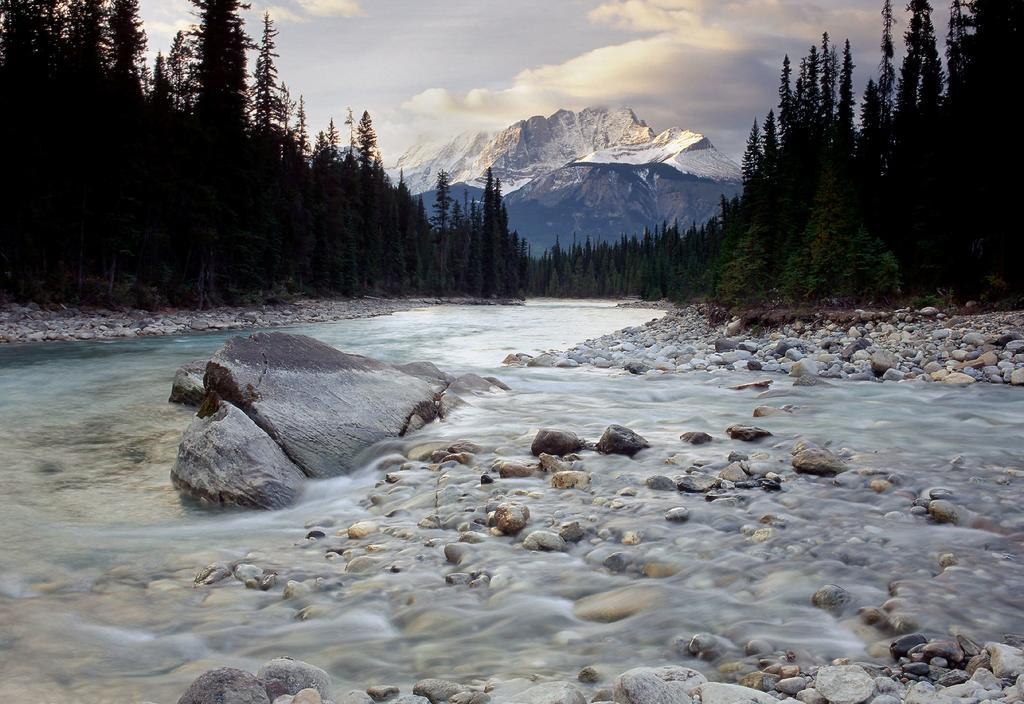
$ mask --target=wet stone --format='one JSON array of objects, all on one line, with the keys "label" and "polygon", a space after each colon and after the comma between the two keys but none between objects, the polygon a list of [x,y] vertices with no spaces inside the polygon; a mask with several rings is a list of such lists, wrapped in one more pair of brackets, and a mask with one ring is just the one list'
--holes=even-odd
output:
[{"label": "wet stone", "polygon": [[711,435],[705,432],[697,431],[689,431],[691,432],[686,432],[680,435],[680,440],[693,445],[701,445],[712,441],[713,439]]},{"label": "wet stone", "polygon": [[758,440],[762,438],[772,436],[772,433],[764,429],[754,426],[734,424],[725,429],[731,439],[750,442]]}]

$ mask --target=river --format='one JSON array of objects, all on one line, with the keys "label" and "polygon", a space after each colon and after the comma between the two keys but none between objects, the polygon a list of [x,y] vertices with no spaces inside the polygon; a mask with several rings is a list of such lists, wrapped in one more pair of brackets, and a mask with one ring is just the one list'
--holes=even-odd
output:
[{"label": "river", "polygon": [[[702,631],[724,638],[722,662],[742,660],[744,643],[757,638],[807,661],[833,657],[878,658],[891,632],[865,626],[852,611],[837,616],[812,607],[809,596],[824,584],[841,584],[862,606],[886,606],[894,626],[938,634],[959,632],[981,641],[1024,630],[1024,517],[1019,508],[1024,435],[1024,397],[1008,387],[836,383],[827,387],[793,388],[781,377],[769,401],[727,387],[756,377],[751,373],[642,376],[595,369],[502,368],[507,353],[559,348],[661,315],[592,301],[533,301],[522,307],[445,306],[292,329],[343,349],[397,362],[427,359],[450,371],[498,375],[513,390],[476,398],[443,423],[432,424],[404,441],[383,444],[365,468],[348,477],[311,483],[296,507],[276,512],[211,511],[180,500],[167,476],[191,411],[165,403],[173,370],[184,362],[211,354],[231,333],[92,343],[0,347],[0,532],[0,687],[6,695],[46,702],[172,702],[205,669],[228,665],[250,670],[281,654],[309,661],[331,672],[339,692],[372,684],[402,684],[430,675],[468,680],[539,674],[570,676],[587,664],[611,675],[638,664],[692,663],[676,643]],[[628,425],[652,442],[637,458],[584,456],[595,482],[589,491],[556,492],[536,478],[479,486],[480,466],[444,480],[464,493],[468,518],[496,492],[516,492],[532,511],[531,527],[578,518],[589,535],[564,553],[532,553],[504,538],[473,545],[475,568],[501,578],[493,589],[446,585],[443,547],[457,532],[416,527],[440,479],[414,472],[393,487],[379,483],[387,464],[413,444],[469,439],[501,457],[523,457],[539,427],[564,427],[595,440],[609,423]],[[833,480],[796,478],[780,492],[747,491],[722,501],[645,489],[645,477],[679,473],[695,461],[721,466],[732,449],[784,470],[789,447],[797,436],[853,451],[856,470]],[[339,555],[324,555],[335,530],[369,517],[387,526],[367,555],[378,555],[382,569],[352,575]],[[236,580],[194,589],[191,578],[207,562],[243,560],[280,572],[279,587],[267,592],[246,589]],[[936,525],[909,511],[914,496],[944,487],[972,518],[962,526]],[[756,419],[776,436],[757,446],[722,439],[727,424],[749,421],[754,405],[793,403],[795,413]],[[632,604],[633,616],[609,622],[580,616],[573,606],[581,597],[608,592]],[[281,599],[283,581],[323,577],[325,588],[303,600]],[[708,446],[684,446],[677,436],[686,430],[706,430],[717,438]],[[690,522],[670,525],[662,517],[667,507],[688,506]],[[624,552],[631,567],[615,573],[602,564],[611,552]],[[307,526],[330,526],[324,541],[306,541]],[[887,478],[892,485],[881,494],[867,487],[872,478]],[[639,545],[620,544],[629,530],[643,534]],[[940,568],[943,553],[955,553],[957,565]]]}]

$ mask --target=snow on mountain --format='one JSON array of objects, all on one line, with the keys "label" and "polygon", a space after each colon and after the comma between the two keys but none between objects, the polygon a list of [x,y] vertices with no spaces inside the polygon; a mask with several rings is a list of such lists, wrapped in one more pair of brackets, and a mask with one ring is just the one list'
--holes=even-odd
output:
[{"label": "snow on mountain", "polygon": [[560,110],[547,117],[536,116],[515,123],[497,133],[479,132],[465,133],[448,142],[417,145],[405,153],[389,171],[395,180],[402,171],[408,187],[415,193],[427,191],[433,187],[437,172],[442,169],[449,172],[452,182],[482,187],[487,167],[501,180],[505,194],[516,191],[532,181],[574,162],[601,164],[666,164],[682,173],[724,182],[739,181],[739,167],[700,134],[675,127],[657,134],[628,107],[610,108],[592,107],[578,111]]},{"label": "snow on mountain", "polygon": [[639,165],[660,163],[670,166],[683,173],[717,181],[736,182],[741,178],[740,169],[734,161],[715,148],[704,135],[688,130],[669,128],[648,142],[639,144],[619,145],[593,152],[576,160],[582,163],[607,164],[628,164]]}]

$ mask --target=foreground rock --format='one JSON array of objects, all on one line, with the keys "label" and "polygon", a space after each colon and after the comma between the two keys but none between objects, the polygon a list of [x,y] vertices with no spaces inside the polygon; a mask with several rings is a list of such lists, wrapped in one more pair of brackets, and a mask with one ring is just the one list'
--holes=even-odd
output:
[{"label": "foreground rock", "polygon": [[217,352],[206,367],[205,390],[238,407],[279,444],[308,477],[326,478],[347,473],[352,467],[352,460],[360,451],[381,439],[403,435],[411,425],[418,426],[439,416],[437,395],[428,380],[407,374],[391,365],[358,355],[347,354],[309,337],[280,333],[258,333],[251,336],[232,338]]},{"label": "foreground rock", "polygon": [[277,509],[291,504],[297,497],[305,478],[303,471],[289,459],[278,445],[243,412],[230,403],[212,401],[204,414],[196,417],[185,432],[179,445],[177,460],[171,472],[172,483],[177,488],[197,498],[217,504],[263,509]]},{"label": "foreground rock", "polygon": [[172,384],[172,389],[168,401],[172,403],[196,407],[200,405],[205,397],[204,378],[206,366],[206,360],[196,360],[182,366],[176,371]]},{"label": "foreground rock", "polygon": [[[362,450],[385,438],[398,437],[444,415],[445,410],[463,403],[462,396],[506,388],[500,381],[470,375],[454,378],[426,362],[395,366],[358,355],[347,354],[309,337],[282,333],[261,333],[229,340],[206,365],[204,379],[205,401],[182,438],[171,480],[184,493],[215,503],[257,508],[281,508],[296,499],[303,477],[324,478],[349,473]],[[190,380],[196,373],[183,367]]]},{"label": "foreground rock", "polygon": [[650,447],[649,442],[633,430],[620,425],[611,425],[605,431],[597,444],[597,450],[603,454],[619,454],[631,457],[643,449]]}]

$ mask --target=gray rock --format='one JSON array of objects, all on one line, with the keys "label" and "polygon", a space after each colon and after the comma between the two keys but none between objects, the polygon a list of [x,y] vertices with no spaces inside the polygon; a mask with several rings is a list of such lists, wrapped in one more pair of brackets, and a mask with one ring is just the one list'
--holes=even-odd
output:
[{"label": "gray rock", "polygon": [[707,682],[699,687],[697,691],[700,695],[702,704],[777,704],[778,700],[763,692],[739,685],[714,682]]},{"label": "gray rock", "polygon": [[523,542],[523,546],[527,549],[535,551],[564,551],[566,548],[566,541],[558,534],[547,531],[534,531],[529,534]]},{"label": "gray rock", "polygon": [[613,699],[618,704],[691,704],[694,691],[708,680],[696,670],[679,666],[665,666],[657,668],[643,667],[631,669],[617,677],[613,686]]},{"label": "gray rock", "polygon": [[898,366],[899,362],[899,358],[893,353],[886,350],[880,350],[871,354],[870,361],[872,370],[878,376],[882,376],[887,370]]},{"label": "gray rock", "polygon": [[690,511],[685,507],[675,507],[665,512],[665,520],[676,523],[683,523],[688,521],[690,517]]},{"label": "gray rock", "polygon": [[813,594],[811,600],[812,604],[816,607],[837,615],[843,612],[848,605],[852,602],[852,596],[847,590],[835,585],[825,585]]},{"label": "gray rock", "polygon": [[928,513],[937,523],[952,524],[959,524],[961,521],[960,511],[956,505],[950,501],[942,499],[933,500],[928,503]]},{"label": "gray rock", "polygon": [[712,441],[712,436],[705,432],[695,431],[687,432],[680,435],[680,440],[689,444],[698,445],[707,443]]},{"label": "gray rock", "polygon": [[814,689],[832,704],[860,704],[868,700],[873,694],[875,690],[875,684],[873,678],[861,667],[856,665],[824,666],[817,671]]},{"label": "gray rock", "polygon": [[986,647],[991,661],[991,670],[998,678],[1015,678],[1024,673],[1024,651],[1017,647],[996,643],[988,643]]},{"label": "gray rock", "polygon": [[469,691],[467,687],[456,682],[442,679],[433,678],[429,678],[418,681],[413,688],[413,694],[423,697],[429,700],[431,704],[438,704],[442,702],[446,702],[454,695],[462,692]]},{"label": "gray rock", "polygon": [[243,412],[231,404],[221,400],[218,407],[209,415],[195,417],[185,432],[179,445],[176,463],[171,472],[172,484],[181,491],[199,499],[213,503],[263,509],[277,509],[291,504],[298,495],[305,475],[285,454],[278,445]]},{"label": "gray rock", "polygon": [[533,456],[538,456],[542,453],[559,456],[570,454],[584,448],[584,441],[573,432],[546,428],[538,431],[532,443],[531,449]]},{"label": "gray rock", "polygon": [[754,426],[735,424],[726,428],[726,433],[733,439],[745,441],[754,441],[762,438],[771,436],[772,433],[764,429]]},{"label": "gray rock", "polygon": [[264,684],[267,694],[272,700],[279,696],[286,694],[297,694],[301,689],[313,688],[324,698],[329,698],[331,693],[331,678],[324,670],[310,664],[289,658],[276,658],[262,665],[257,673],[257,678]]},{"label": "gray rock", "polygon": [[309,477],[332,477],[350,472],[353,460],[360,451],[381,439],[403,435],[407,430],[439,417],[436,394],[428,381],[406,373],[389,364],[357,355],[347,354],[309,337],[282,333],[258,333],[248,337],[233,337],[216,353],[207,366],[205,381],[208,390],[241,409],[282,447],[292,461]]},{"label": "gray rock", "polygon": [[632,430],[620,425],[610,425],[604,432],[597,444],[597,450],[603,454],[617,454],[626,455],[631,457],[643,449],[650,447],[648,441]]},{"label": "gray rock", "polygon": [[586,704],[586,698],[580,690],[571,684],[563,682],[546,682],[527,689],[516,695],[516,700],[525,704]]},{"label": "gray rock", "polygon": [[233,668],[221,668],[205,672],[196,679],[179,699],[177,704],[271,704],[263,684],[253,674]]},{"label": "gray rock", "polygon": [[205,396],[205,391],[203,379],[207,363],[205,359],[190,362],[182,366],[175,373],[168,402],[195,407],[200,406]]},{"label": "gray rock", "polygon": [[806,448],[796,453],[792,459],[792,466],[797,473],[821,476],[833,476],[847,470],[845,462],[828,450],[819,448]]},{"label": "gray rock", "polygon": [[654,475],[647,478],[645,482],[646,486],[650,489],[658,491],[677,491],[677,484],[669,477],[661,475]]}]

